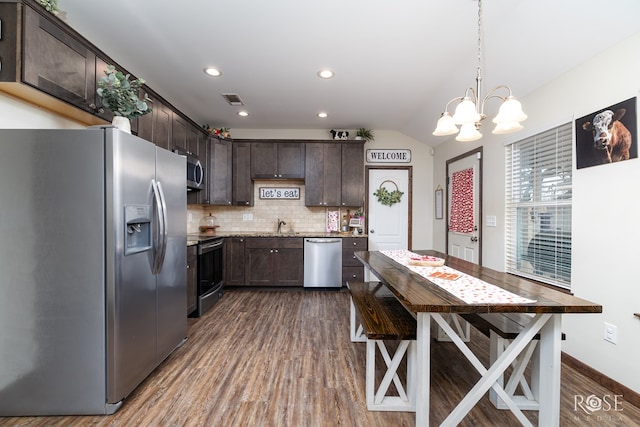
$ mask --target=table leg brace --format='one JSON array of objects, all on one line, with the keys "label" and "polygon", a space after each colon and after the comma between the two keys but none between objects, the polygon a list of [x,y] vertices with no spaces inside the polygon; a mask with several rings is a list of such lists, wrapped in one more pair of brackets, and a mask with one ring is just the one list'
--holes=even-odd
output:
[{"label": "table leg brace", "polygon": [[[413,360],[415,357],[415,340],[401,340],[394,354],[393,358],[391,358],[383,340],[367,340],[366,369],[366,396],[368,410],[394,411],[415,411],[415,387],[413,383]],[[387,367],[387,369],[376,391],[375,382],[375,371],[376,347],[378,348]],[[407,357],[407,391],[397,375],[397,370],[406,353]],[[386,394],[392,380],[398,392],[398,396],[387,396]]]},{"label": "table leg brace", "polygon": [[495,390],[509,408],[523,425],[528,426],[532,425],[506,392],[496,381],[552,316],[551,314],[537,314],[492,366],[487,370],[477,358],[455,333],[440,314],[432,313],[431,315],[441,328],[450,335],[451,339],[473,365],[483,376],[449,415],[441,425],[452,426],[457,425],[487,391],[491,388]]}]

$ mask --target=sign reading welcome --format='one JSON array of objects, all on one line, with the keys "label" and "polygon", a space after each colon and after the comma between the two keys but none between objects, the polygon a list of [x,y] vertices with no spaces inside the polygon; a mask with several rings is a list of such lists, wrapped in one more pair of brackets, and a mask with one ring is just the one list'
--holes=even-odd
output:
[{"label": "sign reading welcome", "polygon": [[369,163],[411,163],[411,150],[395,149],[366,149],[366,161]]}]

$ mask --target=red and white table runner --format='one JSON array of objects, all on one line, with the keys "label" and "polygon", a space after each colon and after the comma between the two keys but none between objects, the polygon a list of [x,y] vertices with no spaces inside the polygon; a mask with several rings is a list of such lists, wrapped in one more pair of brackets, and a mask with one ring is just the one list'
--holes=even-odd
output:
[{"label": "red and white table runner", "polygon": [[[522,297],[491,284],[456,270],[447,266],[434,267],[409,265],[409,259],[414,258],[419,258],[420,255],[407,250],[384,250],[380,252],[430,281],[458,298],[469,304],[525,304],[537,302],[534,300]],[[441,277],[459,277],[453,280]]]}]

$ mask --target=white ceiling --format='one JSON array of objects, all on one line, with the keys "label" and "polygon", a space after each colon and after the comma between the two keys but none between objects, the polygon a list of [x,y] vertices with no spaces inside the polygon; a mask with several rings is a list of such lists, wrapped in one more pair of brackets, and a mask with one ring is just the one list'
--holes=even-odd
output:
[{"label": "white ceiling", "polygon": [[[465,88],[475,85],[477,61],[477,1],[471,0],[188,0],[180,2],[149,0],[110,0],[103,2],[83,0],[58,0],[65,21],[136,76],[144,78],[152,88],[199,124],[248,129],[353,129],[359,127],[399,131],[434,146],[442,140],[431,135],[436,121],[449,99],[463,95]],[[519,98],[612,45],[640,31],[640,0],[483,0],[483,85],[485,89],[506,83]],[[250,116],[243,118],[222,98],[221,93],[239,93]],[[335,78],[321,81],[315,74],[324,66],[335,70]],[[206,76],[202,69],[214,65],[224,72],[218,79]],[[321,109],[330,115],[325,120],[315,117]],[[489,115],[497,109],[497,104],[488,106]]]}]

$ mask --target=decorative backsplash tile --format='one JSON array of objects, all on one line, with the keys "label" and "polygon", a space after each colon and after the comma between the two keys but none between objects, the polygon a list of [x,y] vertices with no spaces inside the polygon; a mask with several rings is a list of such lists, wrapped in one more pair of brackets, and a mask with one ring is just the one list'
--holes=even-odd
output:
[{"label": "decorative backsplash tile", "polygon": [[[219,227],[217,231],[222,233],[231,232],[276,232],[278,219],[285,221],[286,225],[282,225],[282,232],[326,232],[326,215],[329,210],[336,211],[335,207],[330,208],[305,206],[305,188],[303,184],[290,181],[254,181],[254,206],[250,207],[204,206],[188,205],[188,233],[197,233],[200,219],[210,213],[216,217]],[[300,199],[259,199],[259,187],[284,188],[295,187],[300,189]],[[341,208],[340,216],[346,214],[347,208]],[[359,207],[351,207],[352,212]]]}]

